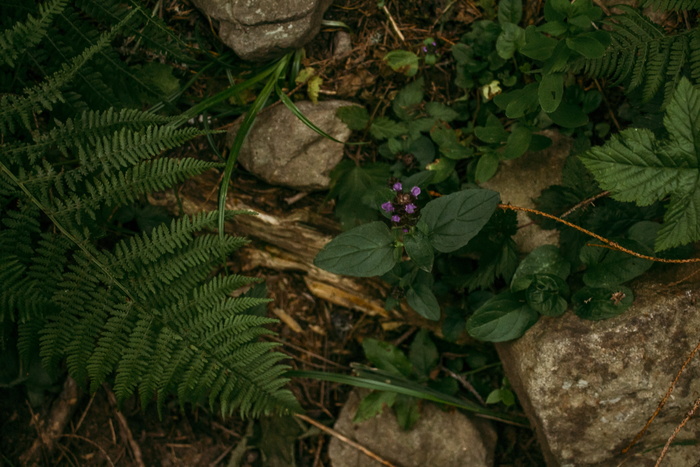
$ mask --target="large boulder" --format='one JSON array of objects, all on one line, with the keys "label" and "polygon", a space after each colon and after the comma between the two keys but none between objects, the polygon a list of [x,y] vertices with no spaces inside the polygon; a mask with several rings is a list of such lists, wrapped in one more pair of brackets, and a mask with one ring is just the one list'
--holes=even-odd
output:
[{"label": "large boulder", "polygon": [[[493,467],[495,446],[497,438],[495,430],[488,421],[469,417],[455,410],[446,411],[430,403],[422,405],[420,418],[413,430],[405,431],[400,428],[393,412],[387,408],[378,416],[357,424],[352,421],[357,409],[361,396],[368,392],[354,390],[343,408],[334,429],[388,461],[403,467],[422,467],[429,466],[452,467]],[[333,467],[378,467],[382,465],[348,444],[333,438],[329,446],[329,456]]]},{"label": "large boulder", "polygon": [[[343,156],[343,145],[318,134],[302,122],[285,105],[279,105],[263,111],[258,115],[241,150],[238,161],[250,172],[270,184],[284,186],[303,191],[323,190],[328,188],[330,182],[329,173],[339,163]],[[300,111],[312,122],[335,139],[344,142],[349,138],[351,131],[336,115],[336,110],[340,107],[353,104],[346,101],[332,100],[316,104],[306,101],[295,103]],[[228,145],[232,143],[240,125],[240,119],[230,130],[228,136]]]},{"label": "large boulder", "polygon": [[[519,340],[496,345],[507,375],[533,425],[550,466],[625,465],[638,467],[653,466],[664,445],[700,393],[700,358],[696,357],[679,380],[672,395],[641,441],[626,455],[621,453],[653,413],[681,366],[700,338],[700,307],[696,304],[700,294],[700,282],[677,282],[685,276],[675,267],[676,277],[650,276],[631,284],[636,296],[633,306],[624,314],[612,319],[600,321],[584,321],[570,312],[558,318],[543,318]],[[693,445],[676,445],[671,448],[663,465],[678,467],[694,467],[700,458],[700,421],[696,416],[679,434],[677,441],[692,441]]]},{"label": "large boulder", "polygon": [[302,47],[318,33],[323,15],[333,0],[193,0],[194,4],[206,14],[220,22],[219,35],[223,42],[230,47],[243,59],[254,61],[265,61],[276,58],[289,51]]}]

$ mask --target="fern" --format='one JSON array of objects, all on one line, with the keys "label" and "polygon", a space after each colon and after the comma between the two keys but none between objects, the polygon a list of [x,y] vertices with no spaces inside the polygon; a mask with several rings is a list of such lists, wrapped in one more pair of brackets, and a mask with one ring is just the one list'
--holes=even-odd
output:
[{"label": "fern", "polygon": [[624,84],[627,93],[639,93],[643,102],[649,102],[660,93],[664,107],[668,103],[674,90],[684,75],[696,81],[700,78],[700,51],[696,46],[699,40],[700,29],[694,29],[667,37],[662,28],[633,8],[622,5],[618,7],[625,13],[611,19],[611,44],[602,58],[587,60],[583,63],[583,71],[591,77],[607,77],[615,84]]},{"label": "fern", "polygon": [[691,10],[700,8],[700,0],[644,0],[640,3],[642,7],[651,7],[657,10],[666,11]]},{"label": "fern", "polygon": [[[299,409],[285,385],[287,367],[280,362],[285,356],[273,349],[278,345],[260,339],[272,332],[265,327],[274,321],[247,312],[268,300],[242,296],[231,298],[231,293],[258,280],[236,275],[211,275],[216,263],[248,242],[240,237],[197,234],[216,225],[218,213],[205,213],[172,221],[138,235],[122,238],[106,237],[115,209],[137,201],[150,192],[165,189],[220,164],[189,158],[176,159],[161,154],[207,132],[181,127],[182,115],[170,117],[133,109],[94,109],[52,121],[42,115],[60,102],[69,102],[83,81],[90,80],[89,62],[109,56],[110,43],[140,8],[106,8],[105,12],[116,16],[118,24],[102,34],[86,30],[84,39],[90,44],[35,83],[24,82],[22,95],[12,91],[0,98],[0,262],[0,334],[3,347],[15,340],[23,359],[30,359],[38,352],[47,368],[65,367],[75,379],[95,390],[104,382],[112,382],[120,402],[138,392],[144,405],[155,399],[160,410],[169,396],[177,395],[181,404],[207,401],[228,415],[236,410],[245,416]],[[56,1],[45,4],[36,20],[32,17],[0,35],[13,40],[37,21],[46,31],[37,31],[31,41],[51,40],[50,20],[65,3]],[[24,62],[31,52],[36,60],[42,53],[19,49],[6,64]],[[61,21],[73,21],[74,13],[63,11]],[[40,63],[39,70],[53,69]],[[95,4],[86,0],[79,5]]]}]

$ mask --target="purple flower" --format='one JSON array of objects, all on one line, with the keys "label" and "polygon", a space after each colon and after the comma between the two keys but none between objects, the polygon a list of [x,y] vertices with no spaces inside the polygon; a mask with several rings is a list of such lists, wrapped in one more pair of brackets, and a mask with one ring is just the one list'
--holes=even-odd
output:
[{"label": "purple flower", "polygon": [[401,183],[400,182],[396,182],[392,187],[393,190],[398,192],[402,191],[403,188]]},{"label": "purple flower", "polygon": [[413,214],[414,213],[416,209],[416,205],[415,205],[412,203],[405,205],[405,212],[409,214]]},{"label": "purple flower", "polygon": [[418,186],[414,186],[411,190],[411,194],[415,197],[419,196],[421,192],[421,190]]},{"label": "purple flower", "polygon": [[408,233],[409,231],[409,229],[408,228],[404,228],[403,231],[404,233]]},{"label": "purple flower", "polygon": [[382,209],[387,212],[392,212],[394,211],[394,207],[391,201],[384,202],[381,206]]},{"label": "purple flower", "polygon": [[428,50],[426,46],[424,46],[423,45],[422,50],[425,54],[426,52],[427,54]]},{"label": "purple flower", "polygon": [[391,221],[395,223],[399,223],[401,220],[400,216],[396,215],[394,215],[391,217]]}]

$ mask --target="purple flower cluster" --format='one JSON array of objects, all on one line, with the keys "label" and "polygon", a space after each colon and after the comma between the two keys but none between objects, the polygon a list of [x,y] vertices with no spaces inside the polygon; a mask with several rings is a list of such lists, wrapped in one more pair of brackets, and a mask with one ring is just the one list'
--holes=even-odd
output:
[{"label": "purple flower cluster", "polygon": [[381,206],[382,210],[392,214],[390,219],[395,227],[402,227],[406,233],[409,227],[414,226],[419,217],[419,207],[414,203],[422,190],[417,186],[412,187],[409,193],[404,193],[402,183],[393,181],[390,185],[392,189],[396,194],[393,200],[385,202]]}]

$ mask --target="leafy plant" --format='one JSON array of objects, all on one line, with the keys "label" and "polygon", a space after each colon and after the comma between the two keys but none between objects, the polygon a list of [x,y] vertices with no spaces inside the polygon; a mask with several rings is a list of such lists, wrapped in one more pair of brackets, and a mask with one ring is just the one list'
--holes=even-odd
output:
[{"label": "leafy plant", "polygon": [[[140,10],[134,8],[113,27],[97,36],[92,27],[94,43],[64,61],[61,56],[36,56],[41,70],[57,69],[30,83],[20,74],[30,52],[5,53],[4,70],[22,77],[23,92],[5,89],[0,112],[0,211],[3,217],[0,232],[0,294],[2,347],[17,345],[21,358],[30,363],[39,354],[46,368],[56,372],[64,361],[73,378],[95,390],[104,382],[112,382],[121,402],[138,390],[144,405],[155,398],[160,409],[168,396],[176,393],[181,403],[207,401],[220,407],[225,415],[237,410],[246,415],[297,409],[295,398],[284,387],[286,366],[279,363],[283,355],[272,350],[276,344],[260,342],[258,337],[271,333],[263,327],[272,321],[248,312],[267,300],[250,297],[231,298],[230,293],[256,280],[244,277],[211,275],[215,261],[246,244],[244,238],[195,234],[214,225],[219,214],[211,212],[154,226],[147,232],[123,238],[107,235],[120,208],[131,205],[147,193],[164,189],[220,164],[189,158],[176,159],[159,154],[207,132],[180,126],[186,116],[169,117],[129,108],[74,112],[72,96],[78,76],[86,83],[93,79],[82,75],[91,61],[114,53],[109,44]],[[66,2],[55,1],[39,8],[39,20],[30,18],[1,33],[8,48],[26,33],[35,44],[51,40],[55,20],[70,15]],[[71,117],[49,121],[45,113],[60,106]],[[104,5],[87,3],[102,13]]]}]

